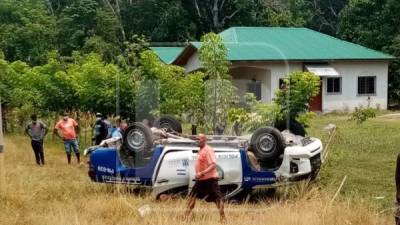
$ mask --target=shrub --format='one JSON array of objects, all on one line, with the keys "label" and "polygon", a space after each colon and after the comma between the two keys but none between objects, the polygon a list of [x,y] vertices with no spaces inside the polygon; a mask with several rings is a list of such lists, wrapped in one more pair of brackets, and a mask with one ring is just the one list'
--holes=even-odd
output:
[{"label": "shrub", "polygon": [[284,79],[284,87],[276,92],[276,99],[275,101],[281,108],[284,118],[288,118],[293,119],[297,118],[299,115],[308,111],[309,107],[308,103],[319,93],[320,81],[319,77],[309,72],[293,72],[287,75]]},{"label": "shrub", "polygon": [[350,119],[348,120],[356,121],[357,124],[361,124],[367,120],[368,118],[372,118],[376,117],[376,110],[371,108],[368,108],[356,107],[354,112],[352,113]]},{"label": "shrub", "polygon": [[312,112],[305,112],[307,113],[303,113],[297,116],[296,120],[302,124],[306,127],[308,127],[310,124],[310,122],[314,117],[315,119],[316,113]]}]

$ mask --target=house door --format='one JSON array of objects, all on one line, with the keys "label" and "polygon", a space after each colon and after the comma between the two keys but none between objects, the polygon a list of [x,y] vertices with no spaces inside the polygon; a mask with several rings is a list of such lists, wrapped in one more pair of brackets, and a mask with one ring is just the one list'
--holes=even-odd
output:
[{"label": "house door", "polygon": [[322,112],[322,78],[320,78],[320,80],[319,93],[310,101],[309,105],[309,109],[314,112]]}]

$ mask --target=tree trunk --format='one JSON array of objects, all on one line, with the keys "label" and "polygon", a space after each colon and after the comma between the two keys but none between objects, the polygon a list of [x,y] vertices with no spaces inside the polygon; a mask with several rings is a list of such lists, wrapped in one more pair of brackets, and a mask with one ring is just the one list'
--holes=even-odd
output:
[{"label": "tree trunk", "polygon": [[219,0],[214,0],[214,3],[212,11],[213,21],[213,25],[215,29],[216,32],[220,32],[221,30],[221,24],[219,20],[219,9],[218,4]]},{"label": "tree trunk", "polygon": [[104,4],[107,4],[111,11],[118,20],[119,24],[119,26],[123,41],[127,40],[126,39],[126,36],[122,22],[120,13],[119,0],[114,1],[116,2],[115,9],[114,8],[110,2],[109,0],[102,0],[106,3]]}]

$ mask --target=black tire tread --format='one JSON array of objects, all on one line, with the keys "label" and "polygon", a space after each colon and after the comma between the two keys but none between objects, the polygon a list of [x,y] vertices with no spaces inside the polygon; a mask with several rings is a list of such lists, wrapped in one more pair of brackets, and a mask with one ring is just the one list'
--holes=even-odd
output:
[{"label": "black tire tread", "polygon": [[[252,134],[250,142],[250,148],[251,150],[260,161],[269,162],[273,162],[277,160],[279,160],[279,156],[283,153],[285,146],[283,137],[279,130],[273,127],[262,127],[260,128],[259,128]],[[264,134],[268,133],[273,135],[276,140],[276,145],[274,150],[270,153],[265,153],[260,150],[257,149],[256,141],[257,141],[259,135]]]},{"label": "black tire tread", "polygon": [[167,132],[173,132],[182,133],[182,128],[181,124],[174,116],[170,115],[164,115],[154,121],[154,127],[160,128],[160,125],[163,123],[168,123],[171,128],[172,129],[167,130]]}]

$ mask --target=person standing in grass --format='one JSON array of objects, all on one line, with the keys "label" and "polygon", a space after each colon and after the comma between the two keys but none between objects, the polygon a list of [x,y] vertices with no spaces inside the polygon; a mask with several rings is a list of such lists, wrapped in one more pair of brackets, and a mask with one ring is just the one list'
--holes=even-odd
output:
[{"label": "person standing in grass", "polygon": [[71,149],[73,150],[76,156],[78,164],[80,164],[80,155],[77,138],[77,134],[79,131],[79,127],[77,122],[73,119],[69,117],[68,113],[64,113],[63,118],[59,121],[57,123],[54,128],[54,134],[55,134],[63,140],[68,163],[69,165],[71,162]]},{"label": "person standing in grass", "polygon": [[104,120],[102,117],[101,113],[96,113],[96,120],[95,124],[93,128],[94,134],[94,143],[95,145],[99,145],[103,140],[107,139],[108,133],[108,125]]},{"label": "person standing in grass", "polygon": [[224,212],[224,205],[218,182],[219,174],[218,176],[217,168],[216,159],[214,151],[210,146],[206,144],[208,138],[203,134],[199,134],[198,139],[198,145],[200,148],[197,159],[195,163],[196,181],[190,193],[187,208],[184,217],[185,221],[189,218],[195,205],[196,198],[204,199],[208,202],[214,202],[219,210],[220,218],[221,222],[225,222],[226,220]]},{"label": "person standing in grass", "polygon": [[43,147],[44,139],[48,131],[48,129],[46,125],[42,122],[37,119],[37,115],[33,114],[32,116],[31,114],[31,121],[27,126],[25,130],[25,133],[30,137],[31,141],[31,145],[35,156],[36,162],[39,166],[43,166],[45,163],[44,155],[44,151]]}]

